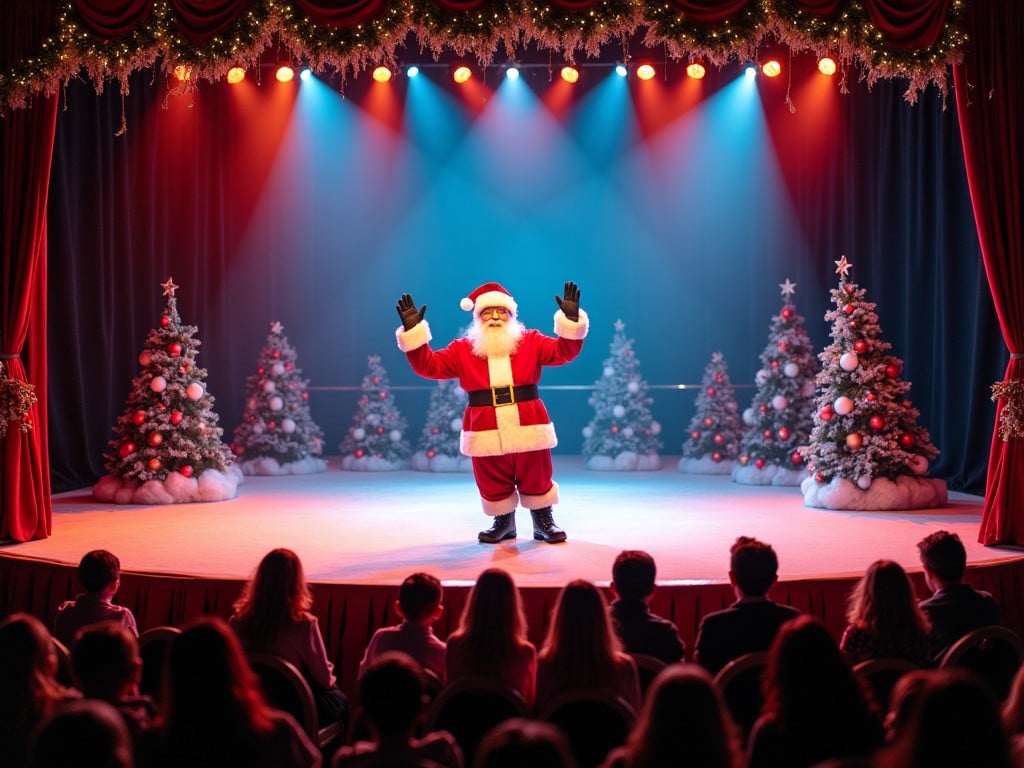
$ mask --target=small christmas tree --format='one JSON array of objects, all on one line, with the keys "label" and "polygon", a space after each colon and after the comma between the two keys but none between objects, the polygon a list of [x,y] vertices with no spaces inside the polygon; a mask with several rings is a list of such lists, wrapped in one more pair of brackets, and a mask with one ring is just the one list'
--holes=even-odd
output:
[{"label": "small christmas tree", "polygon": [[368,372],[362,381],[362,392],[352,425],[340,446],[342,454],[342,468],[347,470],[368,471],[379,471],[400,469],[405,466],[411,451],[405,436],[407,424],[394,402],[387,374],[376,354],[368,357]]},{"label": "small christmas tree", "polygon": [[798,486],[806,476],[804,458],[799,449],[807,443],[812,424],[815,378],[819,368],[813,346],[805,329],[803,317],[797,313],[792,301],[796,285],[787,278],[780,287],[784,303],[779,314],[772,317],[767,344],[760,356],[761,366],[754,378],[757,388],[750,407],[743,412],[743,420],[749,428],[741,442],[740,453],[732,471],[732,479],[737,483],[753,485]]},{"label": "small christmas tree", "polygon": [[197,501],[217,501],[234,497],[241,474],[233,467],[231,452],[221,440],[223,431],[219,426],[213,397],[205,387],[206,370],[197,366],[195,361],[200,343],[195,326],[183,325],[176,306],[175,292],[178,287],[170,278],[162,286],[168,301],[158,327],[150,331],[139,359],[141,370],[133,380],[125,411],[115,423],[109,451],[104,456],[109,474],[100,479],[93,488],[94,497],[103,502],[142,504],[162,504]]},{"label": "small christmas tree", "polygon": [[444,379],[439,381],[431,394],[425,423],[422,431],[418,450],[412,457],[412,468],[421,471],[446,472],[472,470],[472,460],[460,453],[460,439],[464,413],[467,403],[467,396],[456,379]]},{"label": "small christmas tree", "polygon": [[662,445],[657,437],[661,430],[661,425],[653,419],[649,407],[653,401],[647,394],[647,384],[639,374],[639,363],[632,348],[633,340],[624,335],[624,322],[617,320],[614,325],[615,331],[610,347],[610,357],[605,360],[602,377],[595,383],[594,390],[588,401],[595,411],[594,417],[583,430],[584,441],[583,452],[586,469],[630,471],[659,469],[660,465],[659,451]]},{"label": "small christmas tree", "polygon": [[835,307],[824,315],[832,324],[832,343],[819,354],[823,367],[816,380],[816,399],[810,443],[802,451],[811,474],[801,483],[806,505],[834,509],[910,509],[946,505],[947,495],[945,481],[925,477],[931,459],[940,453],[931,443],[928,431],[916,423],[919,413],[907,398],[911,383],[901,380],[902,361],[888,352],[892,346],[883,339],[874,304],[865,300],[866,291],[848,279],[849,263],[844,255],[836,264],[841,283],[831,293]]},{"label": "small christmas tree", "polygon": [[726,360],[721,352],[715,352],[705,369],[700,390],[695,401],[696,411],[688,426],[689,439],[683,444],[682,453],[678,466],[680,472],[699,474],[729,474],[739,451],[740,442],[744,431],[738,411],[734,388],[729,378]]},{"label": "small christmas tree", "polygon": [[246,406],[241,423],[235,428],[231,447],[238,459],[243,474],[256,475],[308,474],[326,471],[326,462],[318,457],[322,453],[323,434],[311,417],[309,405],[308,381],[301,376],[301,370],[296,366],[297,354],[285,335],[281,322],[272,322],[270,332],[258,358],[256,371],[247,377],[245,387]]}]

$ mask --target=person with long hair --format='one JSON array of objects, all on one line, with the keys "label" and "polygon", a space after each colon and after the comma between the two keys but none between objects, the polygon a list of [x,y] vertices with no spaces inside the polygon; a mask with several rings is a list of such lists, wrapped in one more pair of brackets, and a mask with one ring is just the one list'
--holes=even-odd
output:
[{"label": "person with long hair", "polygon": [[261,693],[258,679],[249,666],[238,638],[221,618],[204,616],[186,627],[172,641],[168,652],[165,681],[159,715],[154,727],[144,734],[139,747],[138,762],[141,768],[222,768],[226,766],[245,766],[249,768],[320,768],[322,756],[292,716],[268,706]]},{"label": "person with long hair", "polygon": [[657,677],[648,691],[638,718],[625,745],[612,751],[605,760],[604,768],[656,768],[679,765],[689,768],[741,768],[744,759],[738,732],[722,696],[709,673],[698,664],[674,664],[665,668]]},{"label": "person with long hair", "polygon": [[527,639],[527,624],[520,593],[511,575],[501,568],[490,568],[481,572],[468,597],[457,629],[447,638],[446,655],[446,683],[465,677],[485,677],[497,680],[520,694],[529,707],[534,701],[537,658],[535,646]]},{"label": "person with long hair", "polygon": [[348,700],[338,686],[315,615],[310,612],[313,602],[312,593],[305,579],[302,563],[296,553],[289,549],[277,548],[266,554],[259,564],[253,577],[247,582],[234,606],[231,622],[246,651],[271,653],[282,658],[296,666],[310,685],[317,705],[318,721],[322,724],[340,721],[347,723],[350,709]]},{"label": "person with long hair", "polygon": [[864,684],[857,678],[832,637],[821,622],[809,615],[801,615],[782,626],[771,647],[763,681],[764,701],[762,712],[751,732],[748,749],[748,768],[805,768],[830,759],[856,759],[869,757],[883,742],[882,724]]},{"label": "person with long hair", "polygon": [[639,709],[641,696],[636,662],[623,651],[612,624],[605,599],[600,590],[590,581],[579,579],[570,582],[561,590],[555,604],[547,634],[538,658],[537,677],[537,709],[559,695],[577,689],[604,689],[622,698],[635,710]]},{"label": "person with long hair", "polygon": [[840,649],[852,665],[871,658],[894,657],[905,658],[921,666],[929,664],[928,645],[928,621],[918,604],[911,581],[902,566],[892,560],[877,560],[870,565],[848,596],[847,625],[840,642]]}]

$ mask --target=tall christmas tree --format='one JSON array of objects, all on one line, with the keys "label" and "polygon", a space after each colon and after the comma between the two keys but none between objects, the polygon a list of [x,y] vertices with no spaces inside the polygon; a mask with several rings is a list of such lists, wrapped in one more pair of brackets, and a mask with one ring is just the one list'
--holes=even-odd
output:
[{"label": "tall christmas tree", "polygon": [[812,344],[804,326],[804,318],[796,312],[792,299],[796,286],[788,278],[780,286],[783,304],[779,313],[771,318],[768,343],[760,355],[761,367],[755,375],[756,390],[750,407],[743,412],[743,419],[749,428],[741,443],[739,455],[732,471],[732,480],[738,483],[753,485],[798,486],[806,476],[803,456],[799,449],[807,443],[812,424],[812,412],[814,405],[814,378],[818,371],[818,364]]},{"label": "tall christmas tree", "polygon": [[138,504],[161,504],[197,501],[217,501],[235,497],[240,474],[232,467],[231,451],[221,440],[223,432],[214,409],[214,399],[203,384],[208,372],[195,363],[201,341],[196,337],[197,327],[182,324],[176,305],[176,286],[170,277],[162,286],[168,299],[159,326],[149,332],[139,359],[141,370],[133,380],[125,411],[116,421],[109,450],[104,456],[109,474],[100,479],[93,488],[94,495],[99,501]]},{"label": "tall christmas tree", "polygon": [[739,414],[733,386],[729,377],[724,354],[715,351],[705,369],[700,390],[695,401],[695,413],[689,424],[688,431],[689,439],[682,445],[682,456],[678,465],[678,471],[697,474],[729,474],[739,451],[739,447],[744,431]]},{"label": "tall christmas tree", "polygon": [[421,434],[418,449],[412,456],[412,468],[421,471],[447,472],[472,470],[472,460],[460,453],[460,439],[464,413],[467,403],[467,395],[455,379],[440,379],[431,394],[425,423]]},{"label": "tall christmas tree", "polygon": [[342,468],[347,470],[368,471],[379,471],[400,469],[405,466],[411,451],[406,436],[407,424],[394,402],[387,373],[376,354],[368,357],[368,372],[363,378],[361,388],[363,393],[358,402],[358,408],[353,418],[353,422],[340,446],[342,454]]},{"label": "tall christmas tree", "polygon": [[317,457],[322,453],[323,434],[310,415],[308,381],[301,376],[301,370],[296,366],[297,354],[285,335],[281,323],[275,321],[260,352],[255,372],[246,378],[245,389],[246,405],[242,420],[235,428],[231,447],[238,459],[243,474],[257,475],[307,474],[325,471],[327,462]]},{"label": "tall christmas tree", "polygon": [[844,255],[836,264],[840,277],[839,288],[830,290],[835,307],[824,315],[832,324],[832,342],[819,356],[823,365],[816,381],[816,410],[809,444],[802,452],[811,474],[801,483],[806,505],[834,509],[908,509],[946,505],[947,493],[945,481],[925,477],[931,459],[940,453],[930,440],[928,431],[916,423],[919,413],[907,398],[911,385],[901,379],[902,360],[888,353],[892,346],[883,339],[874,304],[865,300],[866,291],[848,278],[851,266]]},{"label": "tall christmas tree", "polygon": [[614,324],[615,332],[610,347],[610,357],[605,360],[602,377],[595,382],[594,390],[588,401],[595,411],[594,417],[583,430],[584,441],[583,452],[586,469],[627,471],[659,469],[661,463],[659,453],[661,443],[657,436],[661,430],[661,425],[653,419],[649,407],[653,401],[647,394],[647,384],[640,375],[639,364],[632,347],[634,341],[624,333],[625,324],[618,319]]}]

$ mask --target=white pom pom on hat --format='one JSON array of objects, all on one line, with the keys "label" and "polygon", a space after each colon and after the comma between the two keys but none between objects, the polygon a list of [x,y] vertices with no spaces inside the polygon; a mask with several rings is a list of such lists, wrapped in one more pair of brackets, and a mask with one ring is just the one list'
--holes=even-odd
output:
[{"label": "white pom pom on hat", "polygon": [[464,311],[472,311],[477,312],[490,307],[502,307],[509,310],[514,315],[517,311],[517,305],[508,290],[496,282],[488,282],[479,286],[466,297],[461,299],[460,306]]}]

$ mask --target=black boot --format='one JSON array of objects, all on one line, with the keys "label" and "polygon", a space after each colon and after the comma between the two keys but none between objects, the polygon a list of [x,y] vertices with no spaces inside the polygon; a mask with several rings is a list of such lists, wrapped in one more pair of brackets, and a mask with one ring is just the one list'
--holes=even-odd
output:
[{"label": "black boot", "polygon": [[534,535],[534,539],[540,540],[550,543],[564,542],[567,537],[565,532],[554,523],[552,512],[552,507],[548,506],[540,509],[531,510],[531,514],[533,519]]},{"label": "black boot", "polygon": [[478,534],[478,540],[483,543],[498,543],[507,539],[515,539],[517,535],[515,521],[515,511],[506,514],[494,516],[492,525],[489,529],[482,531]]}]

